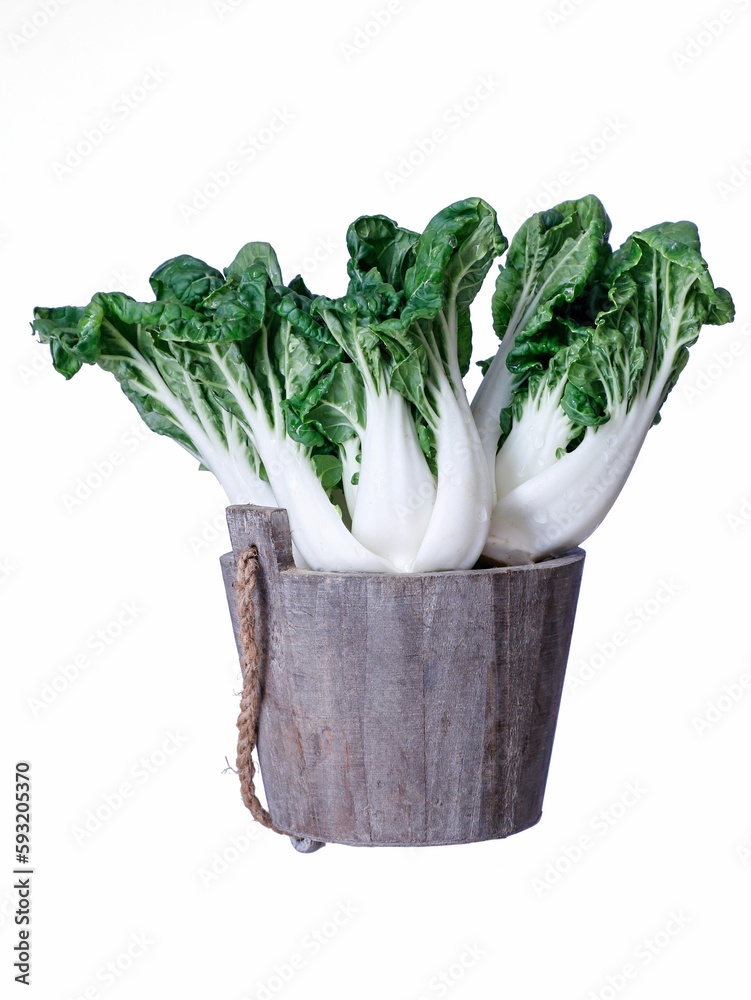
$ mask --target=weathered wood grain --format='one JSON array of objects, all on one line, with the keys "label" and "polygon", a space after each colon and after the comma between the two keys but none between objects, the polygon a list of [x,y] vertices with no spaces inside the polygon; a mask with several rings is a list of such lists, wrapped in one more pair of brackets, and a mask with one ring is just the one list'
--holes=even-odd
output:
[{"label": "weathered wood grain", "polygon": [[581,550],[535,566],[405,575],[320,573],[294,568],[287,513],[274,509],[235,505],[226,511],[234,553],[221,558],[234,629],[234,556],[252,544],[258,546],[260,571],[256,603],[263,697],[259,727],[258,752],[269,808],[276,826],[293,837],[360,845],[417,845],[461,843],[504,837],[533,825],[540,818],[584,558]]}]

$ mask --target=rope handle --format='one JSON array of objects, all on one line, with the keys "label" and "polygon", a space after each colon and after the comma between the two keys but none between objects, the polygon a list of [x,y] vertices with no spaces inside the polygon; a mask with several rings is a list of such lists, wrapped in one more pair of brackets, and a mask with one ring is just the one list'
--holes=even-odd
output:
[{"label": "rope handle", "polygon": [[256,770],[252,754],[257,742],[261,701],[260,666],[260,656],[256,640],[256,618],[253,600],[259,567],[258,546],[252,545],[237,558],[234,586],[237,616],[240,629],[241,663],[243,685],[238,722],[237,768],[240,779],[242,799],[254,819],[274,832],[280,832],[274,825],[269,813],[259,800],[255,790],[254,778]]}]

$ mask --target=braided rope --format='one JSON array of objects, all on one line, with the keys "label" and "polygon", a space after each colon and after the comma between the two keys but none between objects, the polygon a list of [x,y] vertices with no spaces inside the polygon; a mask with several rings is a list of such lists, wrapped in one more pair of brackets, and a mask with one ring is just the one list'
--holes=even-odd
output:
[{"label": "braided rope", "polygon": [[237,724],[238,729],[237,764],[243,801],[255,820],[278,833],[269,814],[258,798],[255,790],[254,779],[256,771],[253,754],[257,741],[261,699],[261,689],[259,672],[260,658],[255,636],[256,624],[255,610],[253,601],[259,568],[257,547],[253,545],[237,558],[235,585],[234,583],[237,615],[240,628],[241,664],[243,679],[243,687]]}]

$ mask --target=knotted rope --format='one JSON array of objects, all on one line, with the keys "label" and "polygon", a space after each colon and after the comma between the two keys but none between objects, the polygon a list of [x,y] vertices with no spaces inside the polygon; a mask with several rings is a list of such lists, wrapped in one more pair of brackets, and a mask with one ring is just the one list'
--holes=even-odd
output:
[{"label": "knotted rope", "polygon": [[256,638],[256,620],[253,600],[256,586],[258,570],[258,548],[254,544],[237,558],[236,575],[234,586],[237,616],[240,630],[241,664],[243,679],[243,687],[237,726],[239,731],[237,753],[237,769],[239,774],[243,801],[255,820],[278,833],[269,814],[257,797],[254,782],[256,768],[253,759],[253,751],[257,742],[261,697],[261,688],[259,672],[260,659]]}]

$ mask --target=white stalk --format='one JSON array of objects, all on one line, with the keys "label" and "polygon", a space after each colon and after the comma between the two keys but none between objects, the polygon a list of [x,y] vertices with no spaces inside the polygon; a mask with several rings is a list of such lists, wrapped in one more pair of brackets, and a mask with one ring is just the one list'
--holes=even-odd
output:
[{"label": "white stalk", "polygon": [[269,429],[269,434],[262,430],[255,435],[255,441],[267,472],[270,484],[279,506],[287,510],[293,541],[309,568],[325,571],[356,572],[394,572],[391,564],[361,544],[347,528],[322,486],[304,448],[283,435],[278,435]]},{"label": "white stalk", "polygon": [[[259,476],[244,459],[247,447],[244,441],[245,433],[238,421],[234,416],[224,411],[223,418],[228,449],[229,462],[225,463],[220,472],[211,467],[227,494],[231,504],[250,504],[258,506],[277,507],[277,502],[270,484]],[[228,477],[234,472],[236,478],[232,480]]]},{"label": "white stalk", "polygon": [[458,400],[444,374],[440,382],[440,394],[437,405],[438,413],[435,430],[438,474],[436,497],[430,522],[410,571],[417,572],[472,568],[481,554],[487,535],[493,503],[492,478],[466,398]]},{"label": "white stalk", "polygon": [[[495,492],[495,463],[499,440],[501,435],[500,420],[500,411],[510,404],[513,391],[513,376],[506,366],[506,360],[513,343],[513,336],[504,339],[485,374],[472,401],[471,408],[486,462],[493,478],[493,488]],[[494,492],[493,500],[497,499]]]},{"label": "white stalk", "polygon": [[[599,525],[613,505],[625,483],[661,404],[679,346],[680,323],[686,292],[670,317],[670,325],[664,340],[661,363],[655,371],[654,361],[657,344],[655,340],[643,378],[641,390],[628,407],[626,400],[615,400],[608,392],[608,407],[613,415],[606,424],[588,429],[579,445],[545,470],[509,492],[495,504],[484,554],[494,560],[511,564],[533,562],[543,557],[560,554],[584,541]],[[628,371],[622,384],[628,385]]]},{"label": "white stalk", "polygon": [[396,572],[406,572],[413,563],[430,522],[436,495],[436,485],[419,442],[407,401],[397,391],[389,391],[383,378],[379,390],[366,384],[366,425],[361,442],[362,453],[355,511],[352,516],[352,533],[361,543],[387,560]]},{"label": "white stalk", "polygon": [[342,480],[344,497],[351,522],[354,517],[356,505],[358,486],[352,482],[353,477],[360,471],[360,463],[358,459],[361,453],[360,437],[354,436],[340,446],[340,459],[342,463]]},{"label": "white stalk", "polygon": [[526,401],[520,418],[514,420],[510,431],[495,459],[495,476],[496,498],[498,500],[529,479],[540,474],[558,461],[556,451],[567,446],[571,436],[571,422],[559,405],[565,385],[565,379],[560,379],[552,391],[543,383],[534,398]]},{"label": "white stalk", "polygon": [[534,273],[528,274],[497,351],[473,399],[472,410],[486,457],[494,479],[496,453],[500,436],[500,412],[510,404],[513,391],[514,377],[507,367],[507,358],[514,346],[517,333],[525,328],[543,299],[549,286],[553,283],[559,271],[567,265],[570,254],[575,252],[577,246],[571,242],[566,253],[558,256],[552,269],[547,275],[544,282],[535,288]]},{"label": "white stalk", "polygon": [[[250,503],[263,506],[277,506],[269,483],[262,480],[247,460],[241,448],[233,449],[230,435],[225,439],[218,433],[211,419],[202,423],[171,390],[157,367],[145,360],[145,356],[134,349],[113,324],[108,323],[110,334],[117,339],[144,376],[141,388],[167,409],[192,442],[193,448],[181,445],[196,458],[219,480],[231,503]],[[186,371],[183,379],[196,411],[200,411],[202,404]],[[230,414],[223,416],[223,424],[226,431]],[[102,354],[100,361],[119,359]],[[237,422],[232,418],[234,425],[233,432],[237,434]]]},{"label": "white stalk", "polygon": [[349,572],[393,572],[391,565],[359,542],[347,528],[318,479],[305,447],[287,437],[282,420],[279,427],[273,427],[264,408],[249,397],[243,386],[239,384],[216,350],[212,347],[215,361],[222,371],[244,416],[248,431],[265,468],[271,489],[279,507],[287,509],[293,542],[307,566],[314,570]]},{"label": "white stalk", "polygon": [[507,358],[514,346],[516,333],[527,321],[540,301],[544,289],[539,289],[530,300],[532,286],[529,279],[523,288],[503,336],[499,347],[474,396],[471,407],[481,443],[492,476],[495,504],[495,460],[501,434],[500,423],[500,412],[510,404],[513,392],[514,377],[507,367]]},{"label": "white stalk", "polygon": [[635,399],[629,411],[623,404],[605,425],[588,428],[580,444],[540,474],[531,478],[499,499],[495,506],[484,554],[495,561],[513,564],[530,563],[546,556],[558,555],[581,543],[596,529],[610,509],[624,485],[651,425],[659,402],[657,393]]}]

